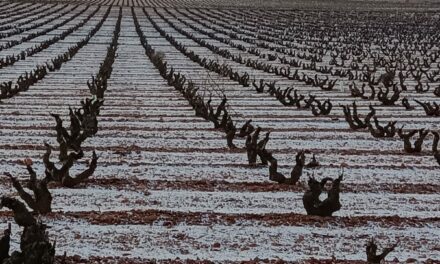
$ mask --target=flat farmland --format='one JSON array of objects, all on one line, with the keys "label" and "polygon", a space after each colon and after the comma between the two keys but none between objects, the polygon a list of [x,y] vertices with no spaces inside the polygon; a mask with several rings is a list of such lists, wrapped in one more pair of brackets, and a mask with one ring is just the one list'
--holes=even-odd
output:
[{"label": "flat farmland", "polygon": [[[51,212],[37,217],[47,225],[50,241],[56,241],[56,254],[60,259],[65,251],[70,263],[195,263],[288,262],[301,261],[309,263],[365,263],[365,246],[372,237],[383,247],[398,243],[386,260],[435,263],[440,261],[440,167],[435,135],[440,129],[440,33],[436,3],[410,1],[398,8],[393,8],[395,1],[386,1],[384,11],[373,1],[361,4],[364,9],[338,10],[339,2],[330,10],[326,4],[276,2],[268,9],[268,3],[247,1],[235,5],[226,1],[130,1],[28,2],[0,1],[0,82],[3,88],[0,103],[0,196],[20,197],[4,173],[10,173],[26,184],[29,178],[23,159],[30,159],[39,178],[45,174],[45,143],[57,147],[56,123],[50,114],[58,114],[68,128],[69,108],[78,109],[85,98],[95,98],[89,84],[108,62],[110,46],[116,50],[106,84],[104,101],[98,116],[98,132],[83,142],[84,158],[78,159],[69,172],[73,176],[87,169],[94,149],[99,157],[96,169],[90,178],[70,189],[54,181],[48,185],[53,197]],[[277,160],[279,174],[290,175],[298,152],[303,151],[308,164],[314,154],[320,166],[305,166],[299,181],[295,185],[282,184],[269,180],[269,165],[248,165],[246,137],[238,137],[238,131],[249,119],[254,127],[261,127],[260,139],[270,131],[266,148]],[[308,189],[308,178],[337,178],[343,172],[340,197],[341,208],[330,217],[308,216],[303,205],[303,195]],[[198,112],[188,95],[175,84],[180,77],[186,79],[185,85],[192,85],[203,102],[217,108],[226,97],[225,113],[238,130],[234,140],[235,148],[228,147],[227,134]],[[406,133],[418,130],[411,142],[415,141],[423,131],[427,132],[420,151],[408,152],[399,133],[381,137],[372,135],[390,124]],[[342,106],[353,108],[354,101],[362,121],[373,108],[377,124],[371,119],[371,128],[352,129]],[[10,210],[3,207],[0,211],[0,231],[12,223],[11,251],[20,249],[20,227],[15,224]],[[42,66],[47,68],[44,75],[17,92],[5,91]],[[286,103],[288,90],[302,96],[296,105]],[[319,107],[327,100],[333,105],[329,113],[319,113]],[[58,165],[56,153],[50,157]],[[158,67],[166,62],[166,71]],[[423,108],[434,106],[431,112]],[[386,79],[392,76],[389,87]]]}]

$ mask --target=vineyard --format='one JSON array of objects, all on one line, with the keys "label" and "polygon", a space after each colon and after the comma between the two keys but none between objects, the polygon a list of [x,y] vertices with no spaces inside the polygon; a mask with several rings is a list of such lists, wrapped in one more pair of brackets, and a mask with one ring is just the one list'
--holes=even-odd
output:
[{"label": "vineyard", "polygon": [[[299,261],[310,263],[366,263],[368,250],[378,244],[376,264],[386,257],[386,261],[440,263],[440,48],[438,4],[425,1],[408,1],[395,9],[396,1],[371,1],[346,1],[329,1],[320,5],[320,1],[272,1],[154,0],[114,0],[25,2],[0,0],[0,230],[6,230],[0,244],[0,263],[54,263],[76,263],[281,263]],[[37,260],[37,252],[49,251],[53,259]],[[6,239],[10,245],[9,260],[2,252]]]}]

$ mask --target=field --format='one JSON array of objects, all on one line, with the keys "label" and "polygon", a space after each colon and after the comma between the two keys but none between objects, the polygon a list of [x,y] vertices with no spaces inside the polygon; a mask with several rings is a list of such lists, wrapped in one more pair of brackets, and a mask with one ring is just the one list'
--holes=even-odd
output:
[{"label": "field", "polygon": [[[70,263],[128,263],[206,261],[233,263],[244,261],[302,261],[319,263],[329,260],[353,263],[366,261],[365,244],[374,237],[381,248],[399,243],[386,259],[404,262],[440,262],[440,165],[434,156],[434,132],[440,132],[439,109],[429,116],[415,100],[440,104],[440,58],[437,4],[426,1],[386,2],[382,11],[379,1],[364,2],[361,9],[348,9],[357,2],[335,3],[276,1],[271,8],[267,1],[213,1],[119,1],[95,0],[88,3],[67,1],[31,3],[0,1],[0,83],[18,83],[20,78],[45,65],[59,65],[22,90],[0,99],[0,196],[19,196],[4,173],[9,172],[25,184],[29,177],[23,159],[30,158],[40,179],[44,173],[44,142],[57,146],[54,118],[49,113],[59,114],[68,125],[70,107],[79,109],[81,100],[92,97],[87,83],[97,75],[112,46],[116,50],[98,119],[98,133],[83,142],[84,155],[69,172],[73,175],[85,170],[94,149],[99,157],[96,170],[88,180],[70,189],[52,181],[48,186],[53,196],[52,212],[38,217],[48,225],[49,238],[56,241],[56,256],[68,255]],[[269,170],[267,165],[249,166],[244,138],[234,137],[235,148],[228,148],[225,132],[195,112],[186,95],[161,72],[159,60],[193,83],[205,102],[211,97],[211,105],[217,107],[223,98],[227,98],[226,110],[238,130],[251,118],[253,125],[262,128],[261,139],[265,132],[271,132],[267,148],[278,161],[278,171],[288,176],[295,163],[295,155],[303,149],[308,164],[314,154],[321,165],[305,169],[297,185],[280,184],[269,180]],[[375,115],[382,126],[393,120],[396,128],[429,130],[420,152],[405,153],[403,140],[397,135],[375,138],[367,128],[352,130],[345,119],[342,105],[351,105],[355,100],[362,119],[370,112],[369,105],[375,107]],[[331,217],[307,216],[302,200],[309,178],[337,177],[343,170],[344,176],[340,197],[342,208]],[[310,108],[282,104],[282,92],[291,86],[307,100],[311,94],[319,102],[329,99],[333,106],[329,114],[314,115]],[[396,70],[395,82],[401,95],[392,106],[374,96],[369,98],[369,81],[379,92],[379,77],[391,69]],[[11,211],[4,207],[0,212],[0,231],[13,221]],[[20,243],[20,227],[13,223],[11,249],[18,250]],[[336,81],[334,88],[321,88],[312,81],[327,79]],[[365,97],[353,97],[353,84],[359,88],[367,83]],[[375,75],[375,81],[363,79],[362,73]],[[413,108],[406,109],[401,102],[406,97]],[[73,47],[78,47],[77,52],[61,59]],[[406,74],[404,82],[399,83],[398,72]],[[260,80],[268,85],[258,92]]]}]

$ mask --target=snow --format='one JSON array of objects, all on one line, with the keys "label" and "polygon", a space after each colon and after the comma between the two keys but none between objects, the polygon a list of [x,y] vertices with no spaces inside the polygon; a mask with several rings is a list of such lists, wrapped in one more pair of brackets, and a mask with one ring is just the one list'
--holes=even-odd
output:
[{"label": "snow", "polygon": [[[164,181],[183,183],[225,181],[226,185],[268,183],[268,167],[248,167],[245,150],[228,151],[224,131],[214,130],[212,124],[196,116],[184,98],[164,81],[147,57],[135,31],[130,8],[124,7],[122,29],[116,59],[99,120],[99,133],[84,143],[86,157],[72,169],[72,175],[84,170],[94,148],[100,157],[94,179],[128,179],[128,184],[120,186],[112,183],[106,185],[86,184],[74,189],[53,188],[53,209],[60,218],[42,217],[50,226],[49,235],[58,245],[57,252],[83,256],[126,256],[131,258],[158,259],[207,259],[220,262],[249,260],[255,257],[292,260],[315,258],[365,259],[364,247],[367,240],[374,235],[383,247],[400,240],[397,250],[389,255],[389,259],[439,259],[440,199],[439,193],[422,194],[423,187],[432,184],[434,189],[440,185],[439,168],[431,154],[432,135],[427,138],[421,155],[404,154],[401,139],[375,139],[366,131],[350,131],[338,104],[350,104],[352,100],[346,87],[350,82],[344,79],[334,91],[326,92],[227,61],[238,71],[247,72],[257,79],[278,80],[277,84],[284,88],[292,85],[305,95],[312,93],[323,99],[332,98],[335,108],[329,117],[313,117],[309,110],[285,107],[267,94],[257,94],[252,86],[245,88],[230,80],[209,72],[180,53],[156,32],[139,7],[134,9],[150,44],[158,51],[164,52],[167,62],[213,96],[213,106],[221,99],[211,84],[216,82],[228,97],[228,108],[239,128],[246,119],[252,119],[254,124],[272,132],[268,147],[278,160],[279,171],[288,176],[291,170],[296,152],[305,148],[308,162],[314,152],[322,166],[314,169],[305,169],[301,181],[303,185],[313,173],[317,178],[338,176],[344,164],[344,179],[341,197],[342,209],[334,215],[353,218],[375,216],[380,220],[354,227],[339,225],[318,226],[312,222],[305,225],[271,226],[268,222],[257,220],[240,221],[233,224],[213,223],[207,218],[199,226],[182,221],[170,226],[160,219],[149,225],[91,223],[81,218],[68,218],[69,213],[99,213],[126,212],[133,210],[161,210],[168,212],[223,214],[235,217],[245,214],[305,214],[301,199],[304,190],[287,191],[251,190],[232,191],[226,190],[204,191],[192,186],[181,188],[148,189],[148,185]],[[23,180],[28,177],[24,166],[18,162],[27,157],[31,158],[39,175],[43,175],[43,141],[55,144],[54,121],[48,113],[58,113],[67,121],[68,107],[78,107],[81,99],[90,96],[86,82],[96,72],[105,55],[116,21],[118,7],[113,7],[110,16],[95,37],[58,71],[49,73],[44,79],[13,98],[2,100],[0,107],[0,173],[9,172]],[[53,58],[84,37],[106,12],[103,7],[83,28],[48,49],[14,65],[0,70],[0,81],[16,80],[19,74]],[[383,107],[377,101],[357,100],[360,113],[366,114],[370,103],[375,105],[381,122],[397,120],[398,127],[440,129],[438,118],[427,117],[419,106],[415,111],[404,111],[402,107]],[[223,59],[173,30],[149,8],[154,20],[170,34],[197,54],[210,59]],[[399,225],[380,221],[390,216],[398,216],[404,219],[416,217],[422,220],[433,218],[428,224]],[[53,37],[49,34],[1,52],[1,58]],[[414,188],[414,192],[400,193],[396,190],[383,191],[379,187],[386,184],[399,184]],[[0,194],[16,195],[7,179],[0,175]],[[436,101],[430,94],[417,94],[411,91],[404,95],[424,101]],[[194,10],[201,14],[212,12],[233,20],[228,10]],[[233,54],[243,53],[218,41],[206,39],[212,44],[230,50]],[[17,249],[19,238],[18,226],[13,225],[13,247]],[[92,8],[63,28],[76,24],[91,12]],[[9,218],[1,217],[0,230],[6,227]],[[136,180],[147,180],[147,187],[136,186]],[[69,17],[63,17],[34,31],[40,30]],[[195,32],[172,18],[176,26]],[[235,139],[237,146],[243,148],[245,139]],[[367,185],[367,191],[355,191],[360,185]],[[171,19],[168,13],[159,8],[160,13]],[[344,190],[345,183],[354,191]],[[196,21],[191,21],[199,28],[204,28]],[[266,61],[251,55],[245,55],[250,58]],[[265,54],[272,51],[261,49]],[[86,6],[80,5],[77,12]]]}]

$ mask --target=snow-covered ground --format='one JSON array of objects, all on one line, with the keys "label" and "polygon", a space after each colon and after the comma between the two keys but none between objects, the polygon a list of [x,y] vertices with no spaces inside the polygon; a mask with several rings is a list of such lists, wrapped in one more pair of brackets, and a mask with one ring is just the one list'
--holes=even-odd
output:
[{"label": "snow-covered ground", "polygon": [[[440,260],[440,193],[433,191],[440,187],[440,168],[431,154],[432,136],[427,137],[423,153],[411,155],[403,153],[403,144],[399,138],[375,139],[366,131],[350,131],[339,104],[350,104],[353,100],[347,88],[349,82],[346,77],[335,90],[326,92],[224,59],[172,29],[152,8],[145,9],[160,27],[197,54],[205,58],[225,61],[239,72],[248,72],[252,78],[280,79],[278,83],[283,88],[294,85],[303,94],[314,93],[320,98],[332,98],[335,108],[328,117],[314,117],[309,110],[286,107],[267,94],[257,94],[252,87],[245,87],[209,71],[188,59],[157,32],[140,8],[135,8],[135,13],[148,40],[157,52],[163,52],[167,63],[196,83],[206,94],[212,93],[214,106],[219,103],[218,89],[222,89],[228,98],[228,109],[239,127],[248,119],[272,134],[267,147],[278,160],[279,171],[288,176],[293,166],[296,152],[305,149],[308,162],[314,152],[322,166],[314,169],[305,169],[300,185],[293,189],[274,190],[268,179],[268,167],[248,167],[244,149],[228,150],[224,132],[214,129],[212,124],[196,116],[184,98],[164,81],[146,55],[135,30],[131,9],[126,6],[123,10],[122,28],[117,55],[99,119],[100,132],[85,142],[85,159],[72,170],[72,175],[84,169],[93,149],[97,149],[99,157],[98,167],[93,177],[97,182],[70,189],[52,186],[54,215],[42,217],[50,225],[49,236],[57,242],[57,252],[87,258],[93,256],[120,256],[145,259],[204,259],[222,262],[264,258],[292,260],[335,257],[339,259],[356,260],[365,259],[364,247],[367,240],[375,236],[383,246],[401,241],[389,258],[426,260],[431,259]],[[26,171],[20,160],[31,157],[38,175],[43,175],[42,156],[44,152],[43,142],[55,144],[54,120],[48,113],[59,113],[67,120],[68,107],[78,107],[81,100],[89,95],[86,81],[96,73],[105,56],[117,19],[118,7],[113,7],[110,16],[91,41],[58,71],[49,73],[45,78],[13,98],[1,100],[0,109],[0,173],[9,172],[23,180],[27,178]],[[334,215],[358,223],[354,226],[342,224],[337,225],[331,220],[324,226],[317,220],[306,218],[302,203],[302,196],[308,176],[323,177],[336,177],[344,166],[344,178],[341,197],[342,209]],[[101,8],[96,16],[70,36],[47,49],[13,65],[0,69],[0,82],[17,79],[20,74],[63,53],[74,43],[85,37],[104,15],[106,8]],[[402,107],[381,107],[377,101],[358,100],[359,113],[366,114],[370,103],[376,104],[380,122],[396,120],[398,127],[440,129],[438,118],[427,117],[419,106],[415,111],[404,111]],[[234,48],[196,32],[171,16],[178,15],[198,28],[207,29],[198,22],[195,15],[183,9],[166,11],[158,8],[159,12],[179,27],[206,39],[210,44],[228,49],[232,53],[278,65]],[[87,215],[100,214],[110,220],[115,212],[130,214],[135,211],[154,211],[158,219],[150,223],[139,223],[129,217],[123,224],[87,219]],[[272,224],[262,217],[273,214],[286,215],[295,214],[306,223]],[[207,218],[198,224],[177,216],[171,227],[164,219],[168,213],[202,214]],[[0,52],[0,58],[18,52],[54,36],[49,34]],[[16,195],[6,177],[0,176],[0,195]],[[432,94],[419,94],[409,90],[404,95],[424,101],[438,101]],[[80,23],[96,6],[91,7],[62,29]],[[221,183],[225,186],[218,190],[206,189],[196,186],[201,182],[207,185]],[[239,220],[232,223],[213,221],[217,214]],[[1,209],[0,230],[12,219]],[[227,19],[234,15],[225,10],[212,10],[213,14],[222,15]],[[19,239],[18,227],[14,226],[13,248],[17,248]],[[98,184],[110,179],[125,180],[125,184],[112,183]],[[238,148],[244,147],[244,139],[235,139]],[[211,10],[193,10],[200,15],[206,15]],[[254,218],[240,219],[244,214],[252,214]],[[69,15],[86,8],[82,4]],[[399,186],[381,190],[387,184]],[[58,4],[45,12],[62,7]],[[268,49],[260,48],[263,53],[271,53]],[[74,7],[70,5],[58,12]],[[213,82],[220,86],[214,90]],[[258,191],[251,189],[258,184]],[[31,32],[23,32],[21,38]],[[146,185],[137,185],[141,180]],[[374,221],[363,221],[372,217]]]}]

